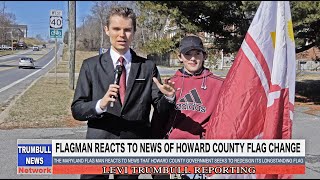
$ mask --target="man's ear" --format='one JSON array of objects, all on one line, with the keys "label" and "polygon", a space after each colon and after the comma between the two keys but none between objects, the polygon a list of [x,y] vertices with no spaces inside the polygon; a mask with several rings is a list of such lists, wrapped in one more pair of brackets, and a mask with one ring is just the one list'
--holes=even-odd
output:
[{"label": "man's ear", "polygon": [[105,33],[109,36],[109,30],[108,26],[104,26]]},{"label": "man's ear", "polygon": [[182,56],[181,58],[181,53],[177,53],[178,58],[179,62],[179,63],[183,63]]}]

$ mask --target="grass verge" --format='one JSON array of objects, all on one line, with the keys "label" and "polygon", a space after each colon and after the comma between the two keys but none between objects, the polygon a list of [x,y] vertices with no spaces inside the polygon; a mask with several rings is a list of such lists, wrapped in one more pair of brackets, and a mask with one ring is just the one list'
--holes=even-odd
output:
[{"label": "grass verge", "polygon": [[80,125],[84,122],[79,122],[74,120],[71,115],[70,107],[73,96],[73,90],[68,89],[68,78],[59,78],[56,85],[54,77],[42,77],[19,98],[15,103],[14,107],[9,110],[9,114],[0,125],[0,129],[25,128],[31,128],[35,127],[39,128],[48,127],[68,127],[73,126]]},{"label": "grass verge", "polygon": [[[76,51],[75,64],[75,72],[78,73],[79,73],[83,60],[87,59],[87,58],[95,56],[99,54],[98,52],[94,51]],[[63,53],[63,57],[61,61],[60,61],[58,66],[57,67],[57,73],[68,73],[69,71],[69,64],[68,47],[65,45]],[[49,72],[51,73],[55,73],[55,69],[54,68]]]},{"label": "grass verge", "polygon": [[10,55],[16,53],[16,51],[7,50],[3,51],[1,50],[0,52],[0,56]]}]

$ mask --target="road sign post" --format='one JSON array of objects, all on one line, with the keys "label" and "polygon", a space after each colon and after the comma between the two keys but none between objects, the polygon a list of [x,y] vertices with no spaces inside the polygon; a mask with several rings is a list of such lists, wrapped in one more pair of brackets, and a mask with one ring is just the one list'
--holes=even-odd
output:
[{"label": "road sign post", "polygon": [[62,29],[63,23],[62,14],[62,10],[51,10],[50,13],[50,24],[49,22],[50,27],[49,34],[50,34],[50,38],[55,38],[55,81],[57,85],[57,38],[62,38]]}]

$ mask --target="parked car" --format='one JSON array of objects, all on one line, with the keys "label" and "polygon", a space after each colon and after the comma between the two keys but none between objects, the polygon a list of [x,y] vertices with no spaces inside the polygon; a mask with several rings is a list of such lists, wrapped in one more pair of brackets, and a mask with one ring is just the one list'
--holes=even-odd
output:
[{"label": "parked car", "polygon": [[0,45],[0,50],[12,50],[12,47],[7,45]]},{"label": "parked car", "polygon": [[29,57],[21,57],[19,60],[19,66],[18,64],[19,69],[22,68],[27,67],[32,68],[34,69],[35,67],[33,58]]},{"label": "parked car", "polygon": [[33,47],[33,51],[39,51],[40,50],[39,46],[34,45]]},{"label": "parked car", "polygon": [[28,47],[26,43],[22,42],[18,42],[17,45],[17,49],[27,49]]}]

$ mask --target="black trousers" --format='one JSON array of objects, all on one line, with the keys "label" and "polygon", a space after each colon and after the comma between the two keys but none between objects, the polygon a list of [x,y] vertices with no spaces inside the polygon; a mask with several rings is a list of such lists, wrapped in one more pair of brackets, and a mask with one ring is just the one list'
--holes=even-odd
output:
[{"label": "black trousers", "polygon": [[170,175],[168,174],[164,174],[162,175],[152,175],[152,178],[155,179],[170,179]]}]

